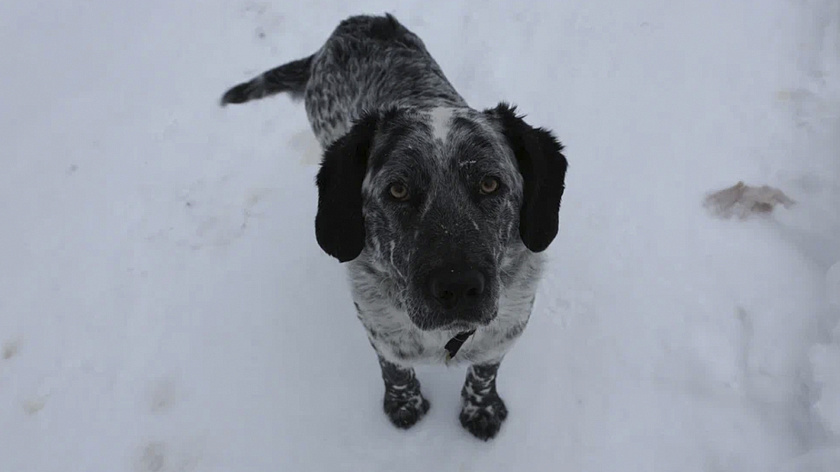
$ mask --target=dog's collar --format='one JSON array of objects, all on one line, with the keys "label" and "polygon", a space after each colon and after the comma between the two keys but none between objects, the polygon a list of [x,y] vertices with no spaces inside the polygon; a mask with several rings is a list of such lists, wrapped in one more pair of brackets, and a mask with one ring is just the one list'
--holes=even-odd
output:
[{"label": "dog's collar", "polygon": [[446,356],[446,363],[448,363],[457,353],[462,346],[467,340],[475,331],[474,329],[472,330],[459,333],[454,337],[447,342],[444,348],[447,351]]}]

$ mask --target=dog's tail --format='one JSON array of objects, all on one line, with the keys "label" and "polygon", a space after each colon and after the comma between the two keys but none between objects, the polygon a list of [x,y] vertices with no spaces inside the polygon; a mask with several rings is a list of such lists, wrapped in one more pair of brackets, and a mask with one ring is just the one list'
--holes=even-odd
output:
[{"label": "dog's tail", "polygon": [[237,104],[262,98],[284,92],[288,92],[297,97],[303,94],[310,76],[310,70],[314,55],[290,62],[267,71],[249,81],[237,85],[226,91],[221,100],[221,107],[232,103]]}]

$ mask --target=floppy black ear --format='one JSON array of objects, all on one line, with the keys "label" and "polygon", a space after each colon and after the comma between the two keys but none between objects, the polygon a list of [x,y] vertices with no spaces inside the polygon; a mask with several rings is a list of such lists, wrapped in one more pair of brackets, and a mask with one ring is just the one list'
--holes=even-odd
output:
[{"label": "floppy black ear", "polygon": [[502,103],[486,112],[500,121],[504,134],[514,154],[524,181],[523,201],[520,213],[520,236],[526,247],[534,252],[540,252],[546,249],[554,239],[558,231],[559,219],[559,209],[565,186],[564,182],[568,163],[562,152],[563,146],[549,131],[542,128],[533,128],[517,115],[515,107]]},{"label": "floppy black ear", "polygon": [[343,262],[355,259],[363,250],[365,239],[365,231],[362,210],[362,185],[367,169],[367,163],[377,123],[377,116],[369,115],[355,123],[349,132],[329,145],[325,151],[316,181],[319,192],[318,207],[315,224],[317,242],[325,252]]}]

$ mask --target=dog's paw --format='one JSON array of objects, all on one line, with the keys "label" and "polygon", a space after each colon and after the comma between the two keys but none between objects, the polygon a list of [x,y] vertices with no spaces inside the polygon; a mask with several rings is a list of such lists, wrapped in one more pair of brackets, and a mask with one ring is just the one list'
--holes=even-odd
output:
[{"label": "dog's paw", "polygon": [[486,441],[496,436],[507,416],[508,412],[504,402],[499,396],[494,394],[493,396],[489,396],[482,398],[480,402],[476,402],[468,398],[464,398],[464,402],[460,416],[460,421],[463,427],[476,437]]},{"label": "dog's paw", "polygon": [[430,403],[420,393],[407,397],[395,397],[386,395],[384,402],[384,410],[392,423],[399,428],[408,429],[418,422],[428,411],[430,407]]}]

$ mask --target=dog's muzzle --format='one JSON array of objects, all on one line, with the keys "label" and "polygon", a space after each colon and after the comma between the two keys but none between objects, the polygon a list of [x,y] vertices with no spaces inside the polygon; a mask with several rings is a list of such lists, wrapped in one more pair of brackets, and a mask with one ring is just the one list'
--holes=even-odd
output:
[{"label": "dog's muzzle", "polygon": [[486,324],[495,316],[495,304],[492,299],[493,291],[484,272],[469,266],[455,266],[451,265],[437,268],[431,271],[425,279],[425,290],[428,301],[432,306],[437,318],[435,324],[439,326],[454,325],[464,327],[473,327]]}]

